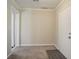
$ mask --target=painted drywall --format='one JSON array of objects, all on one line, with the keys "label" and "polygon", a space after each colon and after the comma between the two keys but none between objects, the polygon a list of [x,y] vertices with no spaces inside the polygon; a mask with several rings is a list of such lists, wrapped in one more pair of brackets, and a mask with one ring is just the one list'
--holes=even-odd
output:
[{"label": "painted drywall", "polygon": [[11,52],[11,6],[13,6],[17,9],[19,10],[20,7],[15,3],[14,4],[13,0],[7,0],[7,56],[9,56]]},{"label": "painted drywall", "polygon": [[70,32],[72,31],[70,31],[71,25],[70,21],[71,23],[71,18],[70,20],[71,16],[70,13],[71,15],[70,11],[71,13],[70,2],[69,0],[65,0],[57,7],[56,12],[57,10],[57,19],[56,17],[57,23],[57,28],[56,26],[57,30],[57,36],[58,36],[56,41],[57,43],[56,47],[62,52],[67,59],[71,59],[71,42],[70,41],[72,40],[68,39],[69,33]]},{"label": "painted drywall", "polygon": [[56,28],[56,22],[55,15],[56,17],[55,12],[55,10],[45,9],[27,9],[22,12],[21,23],[21,45],[30,45],[34,44],[32,45],[36,44],[40,45],[38,44],[55,44],[55,36],[56,38],[55,34],[56,30],[55,32]]}]

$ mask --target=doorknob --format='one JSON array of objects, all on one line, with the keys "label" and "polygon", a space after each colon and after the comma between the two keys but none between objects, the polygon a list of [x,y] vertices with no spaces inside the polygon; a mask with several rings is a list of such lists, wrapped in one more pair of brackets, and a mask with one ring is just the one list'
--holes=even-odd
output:
[{"label": "doorknob", "polygon": [[69,31],[69,33],[68,36],[69,34],[68,39],[71,39],[71,33]]},{"label": "doorknob", "polygon": [[69,39],[71,39],[71,36],[68,36]]}]

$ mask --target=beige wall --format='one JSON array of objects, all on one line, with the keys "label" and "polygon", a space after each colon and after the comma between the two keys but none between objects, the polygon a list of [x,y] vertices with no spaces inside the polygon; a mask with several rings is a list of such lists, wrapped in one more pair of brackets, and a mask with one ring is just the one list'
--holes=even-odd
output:
[{"label": "beige wall", "polygon": [[57,47],[65,56],[66,57],[68,58],[66,59],[71,59],[71,42],[70,41],[72,40],[68,39],[69,34],[68,33],[72,31],[70,31],[71,25],[70,21],[71,23],[71,18],[70,20],[71,16],[70,13],[71,15],[70,11],[71,13],[70,5],[70,1],[69,0],[65,0],[60,4],[59,5],[56,10],[57,18],[56,16],[57,22],[57,38],[59,39],[56,40],[57,44],[56,42]]},{"label": "beige wall", "polygon": [[55,15],[56,17],[55,12],[55,10],[53,10],[47,9],[49,10],[41,9],[26,9],[26,10],[22,12],[22,16],[21,19],[22,17],[21,22],[21,43],[22,45],[35,44],[55,44],[55,38],[56,36],[55,34],[56,30],[55,32],[56,28],[56,22]]}]

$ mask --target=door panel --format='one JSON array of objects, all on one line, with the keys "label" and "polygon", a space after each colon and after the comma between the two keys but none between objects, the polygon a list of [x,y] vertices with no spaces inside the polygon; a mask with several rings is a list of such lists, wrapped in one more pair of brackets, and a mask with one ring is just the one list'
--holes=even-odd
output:
[{"label": "door panel", "polygon": [[58,23],[59,23],[58,28],[59,26],[58,30],[59,34],[58,33],[59,38],[58,42],[59,41],[58,43],[60,51],[69,59],[70,59],[71,51],[71,39],[69,38],[71,35],[71,17],[70,13],[71,15],[70,10],[71,12],[70,7],[66,8],[63,12],[62,10],[59,14],[58,12],[58,20],[59,18]]}]

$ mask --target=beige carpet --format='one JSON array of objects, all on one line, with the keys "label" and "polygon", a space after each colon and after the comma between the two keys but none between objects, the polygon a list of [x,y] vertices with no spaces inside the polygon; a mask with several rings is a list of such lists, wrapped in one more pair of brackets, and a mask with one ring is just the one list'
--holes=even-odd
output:
[{"label": "beige carpet", "polygon": [[17,47],[14,51],[11,56],[10,55],[8,59],[49,59],[47,54],[46,51],[49,50],[53,50],[57,49],[53,46],[35,46],[27,47],[23,46],[25,47]]}]

